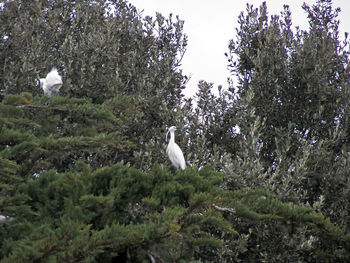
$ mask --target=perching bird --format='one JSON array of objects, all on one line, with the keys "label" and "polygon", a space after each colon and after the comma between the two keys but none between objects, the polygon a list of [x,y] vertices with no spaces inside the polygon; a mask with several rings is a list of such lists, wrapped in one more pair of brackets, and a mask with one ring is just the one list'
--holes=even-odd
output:
[{"label": "perching bird", "polygon": [[63,84],[62,78],[61,77],[58,73],[57,69],[55,67],[47,74],[46,78],[41,78],[40,81],[40,85],[43,89],[45,94],[49,97],[58,93],[60,91],[59,90]]},{"label": "perching bird", "polygon": [[175,167],[177,169],[181,168],[183,170],[185,169],[186,165],[185,161],[184,156],[180,148],[175,142],[175,136],[174,132],[179,128],[174,127],[176,126],[171,126],[168,130],[168,131],[166,135],[166,139],[169,132],[170,132],[170,138],[169,143],[167,147],[166,151],[170,160]]}]

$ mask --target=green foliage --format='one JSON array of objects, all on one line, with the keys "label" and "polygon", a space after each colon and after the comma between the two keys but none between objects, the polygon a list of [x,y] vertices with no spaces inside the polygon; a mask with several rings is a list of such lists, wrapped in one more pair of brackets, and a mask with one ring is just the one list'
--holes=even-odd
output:
[{"label": "green foliage", "polygon": [[189,126],[186,131],[188,135],[187,145],[189,154],[188,158],[192,160],[195,165],[199,166],[209,165],[216,170],[221,170],[224,165],[225,158],[236,152],[238,148],[240,137],[234,126],[236,125],[234,117],[236,110],[232,108],[232,101],[233,97],[227,92],[219,90],[219,97],[216,97],[212,91],[214,85],[201,80],[198,85],[198,91],[196,95],[197,102],[197,106],[195,109],[191,109],[185,118],[188,120]]},{"label": "green foliage", "polygon": [[[349,214],[350,209],[349,154],[349,45],[347,37],[341,43],[338,32],[337,9],[333,9],[331,0],[321,0],[311,7],[304,5],[309,21],[309,30],[293,30],[290,10],[286,5],[280,16],[268,17],[265,3],[257,10],[248,4],[246,12],[240,15],[236,38],[230,42],[228,56],[230,70],[238,79],[238,87],[231,78],[228,90],[218,87],[218,94],[213,91],[213,84],[199,81],[195,107],[192,99],[184,99],[181,93],[187,80],[179,67],[188,41],[183,32],[183,21],[158,14],[153,18],[145,17],[126,1],[5,1],[0,10],[0,208],[0,262],[348,262],[350,253]],[[175,171],[166,157],[165,129],[171,125],[182,126],[175,139],[192,165],[185,170]],[[36,78],[45,76],[52,66],[57,66],[64,83],[59,95],[49,98],[43,95]]]},{"label": "green foliage", "polygon": [[[306,222],[325,230],[327,236],[338,240],[340,229],[332,224],[320,214],[309,208],[283,203],[271,195],[263,191],[225,191],[220,186],[222,179],[220,175],[206,168],[199,170],[192,168],[177,172],[174,176],[157,164],[149,174],[118,164],[93,171],[57,173],[51,170],[17,184],[17,188],[7,192],[6,201],[1,203],[1,210],[14,216],[14,221],[0,225],[2,238],[1,251],[3,262],[26,261],[71,261],[76,260],[90,262],[110,261],[120,257],[126,253],[129,261],[138,262],[154,257],[162,260],[175,262],[192,260],[201,257],[200,251],[206,247],[214,251],[228,246],[234,249],[231,241],[238,234],[229,218],[235,216],[253,221],[272,221],[293,222],[297,225]],[[11,203],[16,205],[16,210],[9,209]]]},{"label": "green foliage", "polygon": [[182,35],[183,22],[179,20],[173,21],[172,17],[166,19],[159,13],[155,19],[141,17],[133,6],[122,0],[116,1],[85,1],[81,2],[69,1],[36,1],[32,2],[14,1],[7,1],[1,11],[1,32],[0,45],[3,51],[0,60],[2,64],[0,74],[2,82],[1,92],[12,93],[19,93],[25,89],[35,94],[41,93],[34,81],[38,74],[42,77],[46,75],[52,66],[56,66],[63,75],[64,83],[63,94],[78,97],[89,97],[95,102],[101,102],[119,93],[124,93],[136,95],[145,94],[149,97],[154,96],[160,91],[161,97],[176,100],[180,98],[181,85],[184,80],[178,68],[187,43],[186,37]]},{"label": "green foliage", "polygon": [[[318,1],[313,7],[303,6],[309,17],[309,27],[308,31],[293,30],[290,10],[286,5],[280,16],[267,17],[267,7],[265,3],[257,10],[248,4],[246,12],[239,17],[240,26],[237,30],[237,38],[230,42],[228,55],[230,71],[237,76],[239,85],[230,87],[231,97],[238,98],[231,103],[237,111],[235,115],[243,140],[239,140],[240,145],[233,162],[225,167],[225,186],[232,190],[246,188],[261,188],[277,194],[280,200],[297,204],[305,204],[323,212],[323,216],[310,214],[317,222],[318,217],[329,217],[341,227],[337,230],[332,230],[335,236],[342,236],[342,240],[347,244],[348,228],[349,185],[347,175],[349,170],[348,139],[348,127],[349,77],[348,55],[349,45],[347,35],[342,42],[339,37],[337,15],[340,9],[333,9],[331,1]],[[259,247],[251,250],[249,257],[259,261],[267,261],[336,262],[347,258],[344,246],[338,249],[325,238],[322,233],[311,233],[305,228],[295,227],[293,223],[288,223],[292,230],[292,235],[282,242],[283,235],[270,235],[277,232],[286,233],[284,228],[260,225],[252,228],[262,234],[258,235],[247,233],[242,242],[246,239]],[[323,224],[325,229],[330,229],[326,219]],[[292,205],[285,208],[295,210]],[[291,220],[298,220],[299,214]],[[307,249],[301,252],[299,248]],[[246,227],[241,228],[246,231]]]},{"label": "green foliage", "polygon": [[[259,10],[247,5],[247,15],[241,14],[239,19],[240,27],[237,39],[230,42],[230,66],[233,72],[238,76],[239,84],[237,93],[238,99],[238,107],[246,107],[247,112],[254,112],[254,116],[259,117],[269,129],[263,130],[259,136],[262,146],[261,153],[266,167],[270,166],[277,158],[275,151],[278,146],[274,138],[278,137],[278,130],[285,130],[292,137],[300,135],[306,140],[318,140],[322,138],[328,138],[329,130],[335,128],[341,115],[349,102],[348,82],[349,69],[346,65],[348,60],[348,42],[346,38],[343,45],[339,39],[337,15],[340,10],[333,10],[330,1],[318,1],[314,8],[303,6],[308,13],[310,24],[309,32],[298,30],[295,34],[292,29],[291,14],[287,5],[281,15],[268,18],[266,4],[262,5]],[[245,135],[250,130],[245,122],[238,124]],[[233,56],[238,56],[238,63],[233,62]],[[294,154],[295,147],[290,149],[290,155]],[[246,116],[252,123],[252,116]]]},{"label": "green foliage", "polygon": [[102,105],[93,104],[87,100],[71,98],[55,97],[48,100],[41,98],[35,98],[32,104],[18,106],[6,104],[10,101],[6,95],[1,106],[3,110],[0,114],[2,128],[0,132],[1,156],[22,165],[18,172],[24,176],[32,176],[48,169],[55,169],[60,172],[77,167],[77,161],[84,161],[94,168],[104,165],[111,164],[111,158],[118,158],[114,161],[126,160],[130,155],[133,144],[124,137],[121,133],[123,129],[120,124],[120,120],[110,111]]},{"label": "green foliage", "polygon": [[[30,2],[16,1],[6,1],[0,12],[0,46],[2,51],[0,55],[0,94],[15,95],[26,90],[34,95],[42,94],[37,78],[45,76],[52,67],[56,66],[63,79],[63,86],[60,92],[63,102],[67,96],[84,99],[89,98],[91,102],[101,104],[106,102],[112,112],[120,113],[125,133],[135,145],[150,145],[148,156],[159,152],[158,142],[152,143],[155,133],[158,137],[165,132],[165,127],[178,118],[173,109],[180,104],[182,96],[181,92],[187,80],[179,67],[187,45],[187,36],[183,34],[183,21],[171,15],[167,18],[158,13],[154,18],[142,16],[135,7],[123,0],[111,1],[58,1],[34,1]],[[135,164],[148,171],[151,167],[147,161],[142,159],[145,154],[143,147],[133,148],[136,157]],[[159,155],[150,161],[158,160],[163,155]],[[120,109],[114,107],[118,106],[123,105]],[[149,129],[148,134],[143,131]]]}]

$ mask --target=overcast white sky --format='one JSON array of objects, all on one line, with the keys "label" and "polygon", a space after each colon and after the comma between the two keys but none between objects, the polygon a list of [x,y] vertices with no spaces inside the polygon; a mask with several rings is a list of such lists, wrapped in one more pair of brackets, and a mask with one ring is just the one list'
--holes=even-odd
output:
[{"label": "overcast white sky", "polygon": [[[230,39],[235,38],[235,28],[239,26],[237,22],[240,12],[245,10],[247,1],[257,7],[261,6],[262,0],[252,0],[248,1],[238,0],[222,0],[218,1],[206,0],[128,0],[142,12],[144,16],[149,15],[154,17],[155,12],[160,12],[166,17],[171,13],[174,15],[179,15],[180,19],[185,20],[184,31],[188,36],[188,42],[187,51],[182,62],[182,67],[186,75],[190,75],[191,79],[188,84],[184,92],[186,95],[191,97],[195,94],[199,80],[204,80],[208,82],[213,82],[215,86],[222,85],[227,88],[227,79],[230,75],[227,69],[227,61],[224,53],[228,51],[228,43]],[[278,0],[266,0],[269,15],[278,14],[283,10],[283,4],[289,4],[292,14],[292,22],[294,27],[298,26],[302,29],[307,29],[308,24],[306,15],[301,6],[305,2],[311,5],[317,1],[305,0],[284,1]],[[333,0],[333,7],[340,7],[342,10],[339,17],[340,21],[340,36],[343,37],[345,32],[350,32],[350,0]]]}]

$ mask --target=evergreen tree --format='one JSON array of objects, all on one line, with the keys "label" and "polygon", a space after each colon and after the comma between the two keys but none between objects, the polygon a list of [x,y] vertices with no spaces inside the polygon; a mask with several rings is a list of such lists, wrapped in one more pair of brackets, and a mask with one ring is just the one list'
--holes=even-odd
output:
[{"label": "evergreen tree", "polygon": [[[238,62],[230,64],[241,79],[237,94],[233,85],[226,91],[220,89],[218,98],[212,94],[213,84],[200,81],[196,107],[180,93],[187,81],[180,68],[180,62],[186,47],[186,37],[183,33],[183,21],[158,14],[154,18],[142,16],[135,7],[125,1],[5,1],[0,12],[0,69],[0,243],[0,262],[282,262],[349,262],[349,188],[348,123],[347,91],[349,86],[348,71],[347,42],[342,46],[338,40],[336,14],[329,1],[320,1],[313,7],[304,6],[310,17],[310,30],[293,33],[287,6],[281,18],[274,16],[269,21],[265,4],[258,11],[248,5],[248,13],[241,15],[237,42],[231,44],[229,57],[238,54]],[[177,141],[194,165],[183,171],[171,169],[165,153],[165,127],[169,125],[185,125]],[[47,98],[38,87],[35,78],[46,74],[54,64],[63,76],[64,85],[58,96]],[[309,57],[305,61],[303,53],[308,50]],[[308,102],[305,113],[302,107]]]},{"label": "evergreen tree", "polygon": [[[160,152],[156,144],[149,143],[155,136],[165,132],[165,125],[176,119],[173,110],[180,103],[182,96],[181,91],[187,81],[179,66],[187,45],[187,37],[182,33],[183,21],[170,15],[167,19],[158,13],[154,19],[150,17],[143,18],[132,5],[123,0],[111,1],[58,1],[7,1],[1,10],[0,23],[1,34],[0,44],[2,51],[0,55],[1,66],[0,73],[2,94],[18,94],[23,91],[31,92],[33,95],[42,94],[37,78],[46,74],[55,65],[63,76],[64,84],[61,90],[61,95],[82,98],[89,97],[93,103],[102,104],[108,100],[112,110],[123,116],[123,124],[126,136],[137,146],[148,144],[153,149],[152,153]],[[133,148],[136,155],[144,154],[143,147]],[[142,161],[137,159],[137,165],[146,169],[151,169]]]},{"label": "evergreen tree", "polygon": [[[305,140],[317,141],[323,138],[328,138],[330,130],[334,130],[349,101],[348,58],[348,43],[346,38],[343,45],[339,39],[338,26],[340,21],[336,20],[339,10],[332,10],[331,1],[320,1],[312,8],[305,5],[304,10],[308,13],[309,23],[309,31],[298,30],[295,34],[292,29],[291,13],[287,5],[280,17],[275,15],[268,19],[266,2],[258,10],[248,5],[246,16],[242,13],[239,19],[240,25],[236,40],[230,42],[230,66],[233,72],[238,76],[239,84],[237,94],[239,105],[246,108],[264,121],[269,129],[261,133],[262,157],[268,167],[276,161],[277,136],[278,130],[286,130],[292,136],[300,136]],[[247,133],[246,126],[244,122],[240,126],[243,133]],[[234,63],[233,56],[238,56],[238,61]],[[292,156],[297,147],[291,147]]]},{"label": "evergreen tree", "polygon": [[[239,19],[240,26],[237,30],[237,39],[230,42],[228,57],[231,70],[238,78],[239,84],[237,88],[233,86],[229,90],[234,98],[233,104],[237,111],[238,126],[243,137],[236,159],[225,171],[227,177],[226,186],[231,189],[239,189],[243,187],[268,189],[285,201],[311,205],[317,210],[321,211],[339,225],[348,229],[348,225],[349,187],[348,180],[349,162],[347,132],[349,89],[349,43],[346,35],[343,42],[339,37],[337,16],[340,10],[333,9],[331,1],[319,1],[313,6],[303,5],[309,19],[309,29],[305,31],[292,29],[291,13],[287,5],[280,16],[268,16],[265,2],[258,10],[247,4],[247,13],[242,13]],[[270,259],[277,261],[299,261],[334,262],[347,260],[346,247],[325,246],[322,242],[327,242],[324,238],[305,229],[292,227],[292,233],[285,242],[281,240],[283,236],[271,234],[282,231],[277,227],[259,226],[253,235],[249,233],[248,241],[253,244],[250,256],[258,261]]]}]

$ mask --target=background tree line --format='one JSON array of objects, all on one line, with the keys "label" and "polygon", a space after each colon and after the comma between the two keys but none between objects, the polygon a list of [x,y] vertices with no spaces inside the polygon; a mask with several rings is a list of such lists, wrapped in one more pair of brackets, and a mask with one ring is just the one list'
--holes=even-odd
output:
[{"label": "background tree line", "polygon": [[[200,81],[196,98],[185,98],[182,93],[188,79],[181,71],[181,60],[186,50],[187,37],[183,32],[183,22],[178,17],[156,14],[154,18],[142,16],[128,1],[16,1],[5,1],[0,10],[0,213],[3,219],[0,224],[0,262],[317,262],[346,262],[350,260],[349,106],[349,41],[339,36],[337,14],[341,11],[333,7],[331,0],[319,0],[313,6],[303,5],[309,20],[308,30],[293,29],[290,10],[286,5],[280,15],[268,16],[266,3],[257,8],[250,5],[239,17],[239,27],[226,52],[231,76],[229,86],[214,93],[214,84]],[[184,126],[176,140],[193,166],[183,171],[174,171],[165,155],[165,131],[169,125]],[[57,67],[65,82],[58,97],[47,98],[39,87],[38,76],[44,77],[53,65]]]}]

